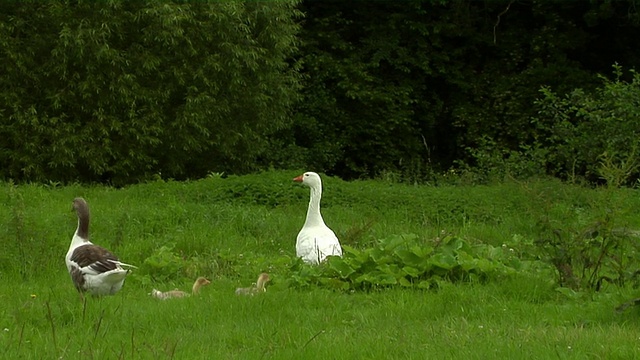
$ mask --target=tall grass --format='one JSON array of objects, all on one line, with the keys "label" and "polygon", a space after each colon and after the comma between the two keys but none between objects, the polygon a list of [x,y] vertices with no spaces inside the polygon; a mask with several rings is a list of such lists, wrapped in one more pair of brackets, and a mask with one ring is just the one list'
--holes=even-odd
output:
[{"label": "tall grass", "polygon": [[[341,293],[319,288],[300,290],[287,286],[288,267],[292,262],[296,235],[304,221],[309,190],[290,182],[295,173],[269,172],[250,176],[205,179],[191,182],[156,182],[119,189],[96,186],[53,186],[1,184],[0,193],[0,305],[0,357],[31,359],[213,359],[321,359],[331,358],[474,359],[587,358],[628,359],[640,356],[640,322],[636,308],[620,314],[613,311],[618,304],[636,295],[634,288],[608,286],[598,293],[570,296],[557,290],[556,278],[524,273],[485,283],[443,284],[431,291],[394,288],[368,292]],[[635,212],[640,201],[634,189],[587,189],[551,181],[483,186],[434,187],[393,184],[377,181],[346,182],[325,176],[322,206],[325,219],[344,243],[361,249],[388,235],[413,233],[430,240],[445,230],[474,241],[513,248],[513,252],[524,252],[541,233],[541,224],[551,224],[565,230],[587,228],[612,211],[619,226],[640,228]],[[77,222],[70,203],[75,196],[85,196],[92,210],[91,236],[94,241],[113,250],[123,261],[141,266],[127,280],[123,291],[112,297],[80,299],[69,279],[63,258]],[[176,287],[186,290],[198,274],[214,280],[196,297],[161,302],[147,295],[153,286],[164,291]],[[235,297],[235,287],[249,285],[262,270],[270,273],[273,280],[268,292],[254,297]]]}]

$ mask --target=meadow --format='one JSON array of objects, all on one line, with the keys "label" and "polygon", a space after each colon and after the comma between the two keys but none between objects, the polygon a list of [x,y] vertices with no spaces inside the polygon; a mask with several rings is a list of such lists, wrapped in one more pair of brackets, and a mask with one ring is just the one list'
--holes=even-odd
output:
[{"label": "meadow", "polygon": [[[629,260],[616,271],[601,277],[617,280],[599,282],[597,289],[560,287],[562,278],[552,263],[566,248],[550,239],[591,243],[576,236],[595,228],[640,229],[640,198],[635,189],[590,188],[544,179],[488,185],[444,184],[437,186],[401,184],[382,180],[346,181],[324,176],[322,214],[346,247],[366,251],[385,239],[406,236],[427,247],[446,233],[474,246],[486,246],[523,264],[517,270],[455,280],[445,274],[429,287],[372,284],[340,290],[302,279],[315,272],[295,259],[295,238],[305,219],[309,190],[291,180],[300,172],[272,171],[253,175],[209,178],[185,182],[159,181],[119,188],[94,185],[16,185],[4,182],[0,187],[0,359],[545,359],[628,359],[640,357],[640,310],[633,307],[621,312],[615,307],[640,295],[633,277],[614,278],[640,268],[630,245],[623,248]],[[127,279],[123,290],[114,296],[81,301],[66,271],[63,259],[78,221],[70,203],[77,196],[85,197],[91,208],[91,240],[114,251],[125,262],[139,266]],[[194,279],[202,274],[212,281],[198,296],[162,301],[149,296],[151,289],[189,289]],[[234,295],[235,288],[250,285],[263,270],[272,276],[266,293],[251,297]],[[603,262],[596,268],[588,262],[575,277],[584,278],[584,270],[599,274],[610,266]]]}]

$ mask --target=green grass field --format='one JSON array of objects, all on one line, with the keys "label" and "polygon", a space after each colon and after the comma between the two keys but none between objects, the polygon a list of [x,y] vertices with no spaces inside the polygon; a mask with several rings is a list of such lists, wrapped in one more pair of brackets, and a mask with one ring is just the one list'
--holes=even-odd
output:
[{"label": "green grass field", "polygon": [[[304,221],[309,190],[290,181],[298,172],[271,172],[223,179],[215,177],[189,182],[157,182],[118,189],[99,186],[14,185],[3,183],[0,192],[0,359],[504,359],[630,359],[640,357],[640,310],[633,308],[618,314],[615,307],[640,294],[631,284],[621,287],[607,284],[598,292],[557,291],[557,277],[550,267],[477,281],[457,282],[440,281],[438,288],[428,290],[398,287],[377,287],[367,291],[336,291],[321,287],[294,287],[289,281],[295,261],[295,237]],[[640,196],[632,189],[607,190],[583,188],[548,180],[480,186],[415,186],[377,181],[346,182],[324,176],[323,216],[344,244],[361,250],[390,235],[415,234],[426,242],[437,237],[443,230],[472,242],[504,246],[522,258],[530,257],[531,244],[541,235],[540,223],[551,224],[566,232],[577,232],[605,218],[615,220],[615,226],[640,230]],[[77,223],[70,203],[76,195],[86,198],[92,210],[91,237],[95,243],[110,248],[125,262],[140,266],[127,279],[124,289],[114,297],[90,298],[83,305],[64,266],[64,257]],[[213,281],[196,297],[161,301],[148,295],[152,288],[168,290],[176,287],[187,290],[199,274]],[[248,286],[264,270],[273,277],[267,292],[254,297],[235,296],[235,287]]]}]

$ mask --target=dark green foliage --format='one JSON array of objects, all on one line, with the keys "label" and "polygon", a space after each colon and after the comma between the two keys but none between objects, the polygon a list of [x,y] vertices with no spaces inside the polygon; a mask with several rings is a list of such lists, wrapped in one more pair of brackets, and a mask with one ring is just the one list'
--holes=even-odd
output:
[{"label": "dark green foliage", "polygon": [[491,176],[525,178],[546,174],[574,182],[585,179],[591,183],[605,183],[609,186],[615,187],[634,184],[640,175],[638,171],[640,164],[638,135],[640,135],[640,76],[632,69],[625,75],[622,67],[614,64],[613,80],[599,75],[602,85],[592,90],[577,88],[563,95],[556,92],[545,86],[540,89],[541,94],[535,102],[538,113],[531,120],[532,141],[520,145],[518,149],[506,149],[494,140],[486,136],[480,136],[478,149],[468,149],[475,160],[475,167],[466,169],[477,174],[483,174],[487,178]]},{"label": "dark green foliage", "polygon": [[[543,135],[537,140],[537,146],[548,149],[547,165],[554,176],[566,177],[568,173],[585,175],[590,181],[605,180],[612,186],[633,183],[638,177],[638,150],[640,135],[640,75],[633,70],[629,72],[630,80],[626,80],[621,67],[615,64],[613,81],[601,76],[602,85],[592,92],[576,89],[564,96],[559,95],[547,88],[542,89],[542,98],[537,102],[541,110],[534,123]],[[611,173],[616,170],[616,164],[618,170],[622,170],[618,175]]]},{"label": "dark green foliage", "polygon": [[[0,159],[0,178],[22,181],[101,182],[123,185],[158,177],[165,179],[197,179],[212,171],[239,174],[272,168],[304,168],[349,178],[386,177],[409,183],[438,181],[438,172],[459,167],[475,182],[487,181],[493,176],[526,177],[545,173],[567,178],[585,175],[591,181],[604,177],[611,183],[627,184],[637,177],[634,160],[625,158],[625,137],[602,141],[613,134],[603,131],[592,147],[580,133],[604,130],[593,119],[614,111],[624,130],[634,126],[633,93],[620,113],[624,99],[595,103],[587,98],[619,96],[612,94],[591,95],[598,82],[597,73],[605,73],[614,61],[628,67],[640,62],[639,23],[637,0],[588,2],[414,0],[362,2],[292,0],[273,2],[203,1],[78,1],[12,1],[0,4]],[[570,121],[556,117],[549,107],[561,110],[565,93],[571,93],[567,104],[590,114],[572,114]],[[541,86],[545,86],[546,108],[541,110],[534,105]],[[558,136],[568,137],[579,131],[573,143],[561,144]],[[577,118],[589,120],[583,125],[576,123]]]},{"label": "dark green foliage", "polygon": [[0,61],[3,75],[0,81],[0,137],[3,142],[0,154],[0,176],[23,180],[108,181],[118,184],[129,183],[156,174],[178,178],[203,176],[208,171],[244,172],[252,169],[251,163],[265,148],[267,135],[286,126],[289,120],[288,108],[296,98],[297,76],[286,61],[295,49],[297,31],[295,1],[271,3],[207,2],[106,1],[69,3],[61,0],[48,2],[3,2],[0,18]]},{"label": "dark green foliage", "polygon": [[421,1],[385,2],[304,2],[302,8],[308,16],[302,33],[302,60],[305,77],[304,99],[295,118],[295,126],[281,137],[294,139],[297,146],[287,145],[286,150],[295,153],[295,167],[302,162],[315,169],[349,178],[376,176],[387,173],[400,173],[402,181],[432,181],[435,173],[455,165],[478,172],[497,171],[505,175],[524,177],[546,173],[548,161],[555,149],[539,147],[536,141],[547,134],[530,122],[538,110],[533,105],[541,85],[562,93],[575,88],[591,89],[598,83],[595,73],[605,71],[615,60],[634,65],[640,57],[637,47],[631,45],[640,34],[635,2],[541,2],[504,0],[488,2]]},{"label": "dark green foliage", "polygon": [[[558,148],[547,146],[546,140],[549,135],[538,123],[540,109],[534,105],[539,87],[543,86],[563,94],[580,87],[588,93],[598,85],[598,72],[607,72],[612,62],[621,61],[630,64],[637,63],[640,53],[626,46],[619,48],[613,44],[625,43],[638,34],[637,12],[628,10],[635,7],[635,2],[505,2],[500,5],[496,1],[491,4],[498,8],[503,7],[499,22],[492,22],[494,36],[491,48],[491,61],[486,63],[481,72],[470,80],[474,97],[454,110],[455,123],[466,129],[461,141],[469,157],[460,159],[468,165],[483,171],[521,178],[551,173],[567,178],[585,173],[578,171],[572,173],[573,168],[564,162],[558,165],[555,158]],[[559,124],[558,119],[544,119],[546,125],[555,126]],[[604,32],[604,28],[615,29],[614,33]]]},{"label": "dark green foliage", "polygon": [[414,1],[400,3],[394,2],[358,3],[346,6],[338,2],[305,2],[303,8],[309,17],[304,27],[302,55],[306,78],[304,96],[293,130],[297,144],[306,151],[306,160],[313,168],[337,173],[344,177],[373,176],[385,171],[404,170],[420,179],[430,172],[430,152],[433,147],[442,145],[441,150],[452,149],[440,135],[447,131],[448,126],[436,120],[444,113],[442,98],[430,84],[438,83],[438,92],[445,93],[451,90],[439,81],[444,74],[448,56],[440,41],[442,37],[455,38],[461,35],[449,24],[441,37],[436,29],[450,20],[450,13],[438,5]]}]

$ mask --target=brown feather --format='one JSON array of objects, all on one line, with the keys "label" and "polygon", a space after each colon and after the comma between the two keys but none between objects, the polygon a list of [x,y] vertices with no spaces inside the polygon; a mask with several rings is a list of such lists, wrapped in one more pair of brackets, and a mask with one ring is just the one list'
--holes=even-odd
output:
[{"label": "brown feather", "polygon": [[73,282],[75,286],[78,291],[84,291],[84,285],[85,281],[84,277],[82,273],[79,269],[78,267],[73,266],[70,272],[71,277]]},{"label": "brown feather", "polygon": [[90,213],[88,205],[86,201],[82,198],[75,198],[73,202],[72,210],[76,210],[79,221],[77,232],[78,236],[85,240],[89,240],[89,231]]},{"label": "brown feather", "polygon": [[92,269],[100,273],[103,273],[117,268],[117,264],[115,262],[119,261],[117,257],[105,248],[92,244],[88,244],[77,247],[74,251],[71,257],[71,260],[77,263],[81,267],[91,266]]}]

